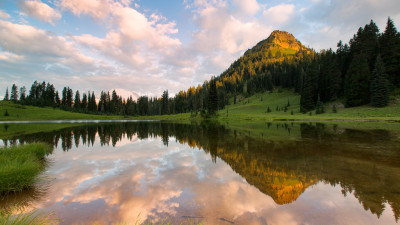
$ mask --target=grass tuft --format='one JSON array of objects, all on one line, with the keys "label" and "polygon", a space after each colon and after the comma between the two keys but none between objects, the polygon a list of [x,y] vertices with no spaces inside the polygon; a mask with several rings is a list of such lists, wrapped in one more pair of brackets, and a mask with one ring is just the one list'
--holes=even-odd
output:
[{"label": "grass tuft", "polygon": [[37,177],[42,170],[44,169],[45,165],[44,157],[49,154],[52,150],[51,146],[41,143],[36,143],[34,144],[16,146],[5,148],[0,148],[0,195],[4,195],[15,192],[19,192],[25,189],[33,187],[34,183],[37,181]]}]

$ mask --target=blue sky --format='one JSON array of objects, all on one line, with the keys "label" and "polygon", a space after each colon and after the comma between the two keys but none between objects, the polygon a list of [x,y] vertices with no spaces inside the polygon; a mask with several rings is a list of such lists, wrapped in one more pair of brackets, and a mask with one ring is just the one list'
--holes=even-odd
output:
[{"label": "blue sky", "polygon": [[304,44],[317,50],[331,48],[336,49],[336,44],[340,39],[347,43],[357,29],[373,19],[382,32],[389,15],[399,29],[400,21],[400,0],[257,0],[170,0],[166,1],[156,0],[28,0],[0,0],[0,98],[3,98],[6,88],[15,83],[18,87],[25,86],[29,89],[34,80],[50,82],[59,90],[68,85],[74,90],[99,92],[116,89],[122,96],[135,95],[159,96],[167,88],[172,95],[191,86],[195,86],[227,69],[231,63],[258,42],[268,37],[271,32],[276,29],[288,31]]}]

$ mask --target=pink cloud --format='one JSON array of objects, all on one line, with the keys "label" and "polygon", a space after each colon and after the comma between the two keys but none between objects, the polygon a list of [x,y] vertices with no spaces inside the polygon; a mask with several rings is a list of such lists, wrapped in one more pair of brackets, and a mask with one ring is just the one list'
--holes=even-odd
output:
[{"label": "pink cloud", "polygon": [[54,25],[55,21],[59,20],[61,18],[61,14],[46,4],[41,2],[42,1],[37,1],[33,0],[35,1],[25,1],[20,3],[19,6],[21,10],[21,11],[32,17],[42,21],[47,22]]},{"label": "pink cloud", "polygon": [[110,1],[106,0],[83,0],[85,1],[79,0],[61,0],[60,4],[63,9],[68,10],[77,15],[86,14],[88,14],[93,17],[103,19],[109,15],[111,9],[110,6]]}]

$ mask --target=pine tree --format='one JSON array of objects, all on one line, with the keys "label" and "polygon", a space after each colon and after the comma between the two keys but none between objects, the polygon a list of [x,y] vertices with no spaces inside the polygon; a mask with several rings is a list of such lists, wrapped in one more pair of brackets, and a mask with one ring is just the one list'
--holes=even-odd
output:
[{"label": "pine tree", "polygon": [[88,100],[88,110],[92,112],[97,112],[97,105],[95,95],[93,91],[92,92],[91,96],[89,91]]},{"label": "pine tree", "polygon": [[213,77],[210,83],[209,95],[208,100],[208,112],[210,115],[214,115],[217,113],[218,109],[218,95],[216,86],[216,82],[214,78]]},{"label": "pine tree", "polygon": [[68,92],[66,87],[64,87],[62,91],[62,95],[61,104],[64,109],[67,107],[67,98]]},{"label": "pine tree", "polygon": [[56,105],[59,107],[61,105],[61,101],[59,96],[59,92],[57,91],[56,90],[55,101]]},{"label": "pine tree", "polygon": [[83,93],[82,97],[81,106],[81,110],[82,108],[85,112],[87,109],[88,105],[88,101],[87,94],[85,93]]},{"label": "pine tree", "polygon": [[26,97],[26,87],[24,86],[20,88],[20,101],[23,102],[25,101]]},{"label": "pine tree", "polygon": [[388,105],[389,101],[389,93],[388,82],[386,78],[385,69],[382,61],[380,56],[379,54],[376,60],[375,67],[375,68],[372,74],[372,77],[370,87],[371,101],[371,105],[377,107],[383,107]]},{"label": "pine tree", "polygon": [[19,95],[17,86],[14,84],[12,86],[10,100],[11,100],[15,102],[19,101],[18,100],[18,97]]},{"label": "pine tree", "polygon": [[162,95],[161,104],[161,113],[162,115],[166,115],[169,114],[169,101],[168,90],[165,90]]},{"label": "pine tree", "polygon": [[71,88],[70,90],[69,86],[67,89],[66,104],[68,108],[72,108],[73,98],[73,92]]},{"label": "pine tree", "polygon": [[360,53],[359,55],[354,56],[352,61],[346,74],[346,87],[345,85],[346,104],[345,102],[346,107],[350,107],[357,106],[369,103],[370,99],[369,91],[370,76],[370,72],[366,57]]},{"label": "pine tree", "polygon": [[74,103],[74,109],[78,110],[79,108],[80,110],[81,105],[80,98],[80,94],[78,90],[77,90],[75,94]]},{"label": "pine tree", "polygon": [[3,100],[8,101],[9,99],[9,94],[8,87],[7,87],[5,95],[3,99]]},{"label": "pine tree", "polygon": [[389,81],[395,86],[400,87],[400,34],[397,30],[393,22],[389,16],[387,23],[386,29],[379,39],[381,54],[382,60],[385,65],[386,72],[388,76]]}]

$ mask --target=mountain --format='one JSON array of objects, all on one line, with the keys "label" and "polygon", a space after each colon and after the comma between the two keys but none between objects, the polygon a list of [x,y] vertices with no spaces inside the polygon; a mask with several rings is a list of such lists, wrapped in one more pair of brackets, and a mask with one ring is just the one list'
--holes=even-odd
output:
[{"label": "mountain", "polygon": [[287,55],[291,55],[296,53],[300,51],[312,51],[306,47],[299,41],[290,33],[283,31],[276,30],[271,33],[271,34],[267,39],[263,40],[258,43],[252,48],[245,52],[245,56],[251,53],[262,52],[266,52],[270,51],[274,53],[274,57],[276,55],[275,54],[278,50]]},{"label": "mountain", "polygon": [[240,95],[247,97],[252,95],[258,92],[273,91],[274,87],[292,88],[295,87],[296,91],[301,90],[302,81],[299,76],[300,72],[298,65],[303,61],[312,61],[316,53],[302,44],[290,33],[284,31],[274,30],[267,39],[261,41],[252,48],[246,51],[244,55],[231,64],[229,68],[223,72],[220,76],[215,78],[217,81],[217,86],[219,94],[219,108],[224,108],[228,103],[228,99],[236,95]]}]

